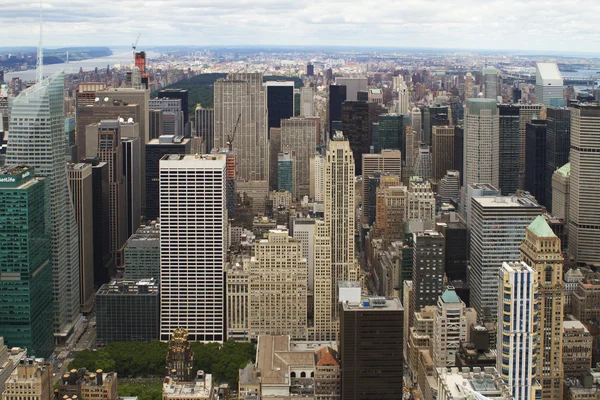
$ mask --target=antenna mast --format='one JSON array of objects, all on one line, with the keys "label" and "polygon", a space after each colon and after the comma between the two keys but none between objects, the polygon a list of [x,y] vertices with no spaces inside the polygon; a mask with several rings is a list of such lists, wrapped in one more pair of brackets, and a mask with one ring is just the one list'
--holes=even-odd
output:
[{"label": "antenna mast", "polygon": [[42,0],[40,0],[40,34],[37,55],[36,80],[36,83],[41,83],[43,76],[43,30],[42,7]]}]

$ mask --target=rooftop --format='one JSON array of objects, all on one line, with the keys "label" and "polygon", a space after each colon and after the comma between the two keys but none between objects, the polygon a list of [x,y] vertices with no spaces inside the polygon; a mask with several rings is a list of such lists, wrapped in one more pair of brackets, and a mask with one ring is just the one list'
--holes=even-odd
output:
[{"label": "rooftop", "polygon": [[540,215],[536,217],[532,223],[527,227],[533,234],[539,238],[551,238],[556,237],[555,233],[552,230],[544,217]]},{"label": "rooftop", "polygon": [[542,208],[539,204],[530,198],[519,196],[476,196],[471,199],[485,207],[500,207],[504,208],[515,207],[521,207]]},{"label": "rooftop", "polygon": [[290,384],[290,367],[295,366],[315,367],[315,356],[313,351],[290,351],[290,336],[279,336],[261,335],[258,339],[256,366],[261,371],[261,384],[266,385],[273,384],[277,385],[282,384]]},{"label": "rooftop", "polygon": [[400,298],[395,297],[391,299],[387,299],[383,297],[371,297],[367,298],[363,298],[360,303],[351,303],[347,302],[343,303],[343,311],[371,311],[375,312],[382,311],[403,311],[404,309],[399,299]]},{"label": "rooftop", "polygon": [[582,323],[578,320],[573,320],[569,321],[563,321],[563,330],[574,329],[588,331],[584,324]]},{"label": "rooftop", "polygon": [[564,165],[557,170],[556,173],[558,173],[564,176],[564,177],[568,177],[570,176],[571,166],[570,162]]},{"label": "rooftop", "polygon": [[441,300],[445,303],[462,303],[461,299],[459,297],[456,293],[454,287],[450,286],[448,286],[442,294],[441,296]]},{"label": "rooftop", "polygon": [[548,80],[563,80],[559,69],[557,63],[552,62],[550,63],[542,63],[538,62],[536,65],[537,73],[541,79]]},{"label": "rooftop", "polygon": [[203,379],[192,382],[177,382],[173,379],[169,377],[165,378],[163,385],[163,399],[174,398],[179,398],[183,397],[187,398],[208,399],[211,397],[212,383],[212,374],[205,374]]}]

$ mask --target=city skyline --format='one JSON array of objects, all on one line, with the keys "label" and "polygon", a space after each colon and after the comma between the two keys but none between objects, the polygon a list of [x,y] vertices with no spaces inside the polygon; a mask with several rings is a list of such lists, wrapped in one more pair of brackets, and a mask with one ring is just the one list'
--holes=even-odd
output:
[{"label": "city skyline", "polygon": [[[168,7],[161,1],[129,1],[124,3],[108,0],[91,4],[82,1],[46,0],[43,5],[46,46],[60,46],[66,44],[80,46],[125,46],[134,41],[138,33],[142,33],[141,44],[166,45],[173,43],[191,45],[341,45],[394,47],[548,51],[583,52],[600,44],[600,34],[580,28],[594,23],[594,17],[600,10],[600,5],[586,0],[565,3],[550,0],[541,2],[510,1],[490,4],[467,0],[438,3],[433,7],[427,2],[377,3],[369,0],[331,1],[324,5],[314,1],[304,2],[262,0],[189,3],[182,1],[170,1]],[[37,44],[37,29],[31,29],[27,35],[22,34],[23,25],[39,26],[39,7],[37,1],[24,2],[9,0],[1,6],[0,33],[12,47]],[[512,10],[506,18],[498,19],[504,10]],[[538,15],[539,19],[531,20],[530,15]],[[161,17],[168,14],[170,18],[166,21]],[[133,15],[138,22],[132,24]]]}]

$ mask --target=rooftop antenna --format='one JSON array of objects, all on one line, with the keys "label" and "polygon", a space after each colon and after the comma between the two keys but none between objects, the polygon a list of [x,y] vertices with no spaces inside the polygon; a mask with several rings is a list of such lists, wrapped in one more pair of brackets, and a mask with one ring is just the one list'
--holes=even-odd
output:
[{"label": "rooftop antenna", "polygon": [[43,77],[43,29],[42,0],[40,0],[40,34],[37,55],[36,78],[36,83],[41,84]]}]

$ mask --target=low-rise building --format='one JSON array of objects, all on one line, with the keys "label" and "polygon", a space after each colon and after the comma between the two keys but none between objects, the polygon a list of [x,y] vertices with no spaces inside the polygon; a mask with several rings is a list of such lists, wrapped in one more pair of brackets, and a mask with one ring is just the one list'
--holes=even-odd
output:
[{"label": "low-rise building", "polygon": [[101,370],[95,372],[90,372],[84,368],[77,370],[73,369],[69,372],[64,374],[59,381],[58,390],[58,397],[61,399],[70,398],[68,399],[105,400],[117,400],[117,374],[113,372],[106,373]]},{"label": "low-rise building", "polygon": [[25,358],[27,351],[25,348],[20,348],[16,347],[9,350],[4,343],[4,338],[0,336],[0,393],[4,392],[4,385],[17,365],[19,364],[20,360]]},{"label": "low-rise building", "polygon": [[2,400],[51,400],[53,396],[52,385],[52,379],[53,375],[52,368],[52,364],[38,361],[30,358],[20,360],[19,365],[13,370],[5,384],[4,390],[2,394]]},{"label": "low-rise building", "polygon": [[213,400],[215,394],[213,389],[212,374],[205,374],[204,371],[199,370],[197,372],[195,380],[191,382],[179,382],[173,377],[167,377],[164,379],[162,391],[162,400]]},{"label": "low-rise building", "polygon": [[471,370],[464,368],[460,370],[457,368],[445,369],[447,368],[438,368],[436,372],[437,378],[437,400],[476,400],[483,399],[506,400],[513,400],[508,387],[498,374],[496,369],[492,367],[486,367],[483,369],[476,367]]},{"label": "low-rise building", "polygon": [[315,352],[315,356],[316,360],[314,385],[315,389],[315,400],[335,400],[340,398],[341,390],[341,373],[338,352],[331,347],[326,346],[320,349]]}]

